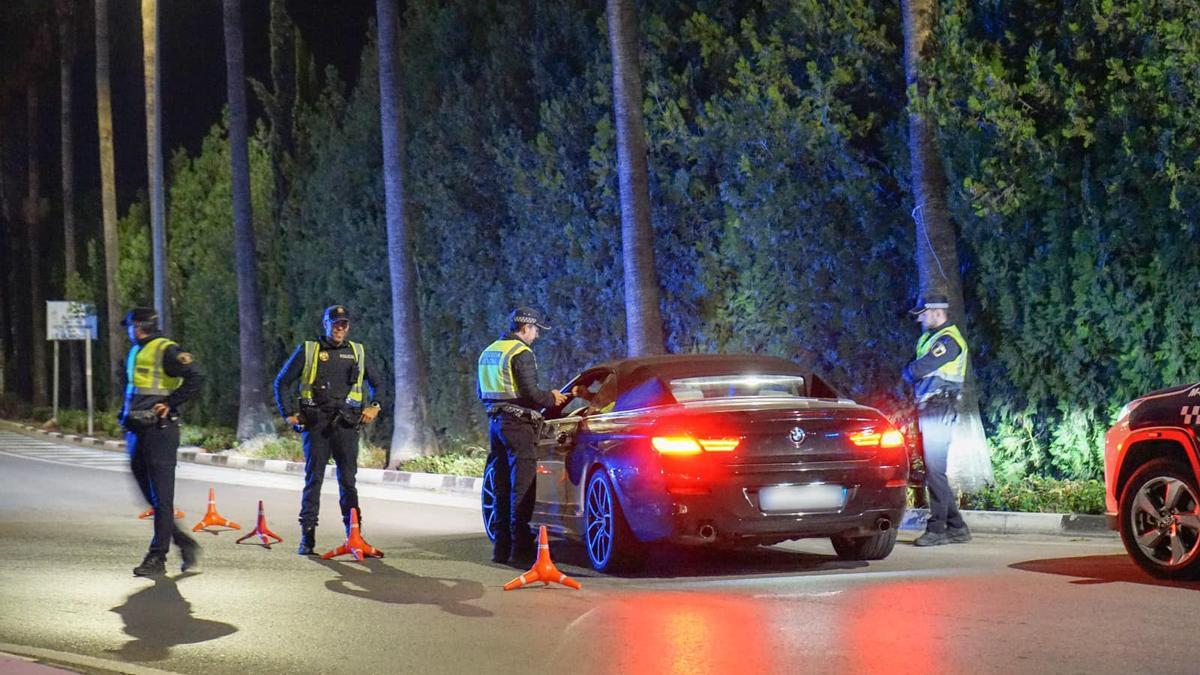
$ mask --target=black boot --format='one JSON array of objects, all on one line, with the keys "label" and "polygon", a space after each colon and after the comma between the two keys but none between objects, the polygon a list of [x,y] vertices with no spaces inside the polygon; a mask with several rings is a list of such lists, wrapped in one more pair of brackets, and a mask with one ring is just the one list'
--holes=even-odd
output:
[{"label": "black boot", "polygon": [[165,555],[154,552],[148,552],[141,564],[133,569],[133,575],[142,577],[159,576],[165,575],[166,571],[165,566]]},{"label": "black boot", "polygon": [[307,528],[302,528],[302,533],[297,553],[305,556],[315,555],[314,551],[315,543],[315,527]]}]

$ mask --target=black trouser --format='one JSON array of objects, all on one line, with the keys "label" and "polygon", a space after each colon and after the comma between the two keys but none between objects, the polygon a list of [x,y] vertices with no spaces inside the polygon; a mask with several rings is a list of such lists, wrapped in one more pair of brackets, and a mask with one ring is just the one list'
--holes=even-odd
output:
[{"label": "black trouser", "polygon": [[136,432],[126,432],[126,439],[132,473],[145,499],[154,509],[154,535],[149,548],[150,552],[165,556],[172,541],[179,547],[191,546],[195,541],[176,525],[174,517],[174,496],[177,453],[180,438],[179,425],[174,422],[167,422],[162,428],[155,426]]},{"label": "black trouser", "polygon": [[534,423],[517,419],[504,415],[494,415],[490,423],[490,460],[495,465],[495,513],[496,533],[494,553],[502,557],[512,550],[517,556],[529,557],[534,551],[533,535],[529,525],[535,504],[536,460],[536,427]]},{"label": "black trouser", "polygon": [[956,406],[952,403],[937,402],[924,405],[919,412],[918,423],[921,435],[926,473],[925,481],[929,492],[929,502],[930,512],[926,527],[927,531],[942,533],[948,528],[964,528],[964,522],[957,507],[955,496],[947,476],[948,454],[953,428],[957,421]]},{"label": "black trouser", "polygon": [[[303,530],[317,527],[320,504],[320,494],[325,474],[325,470],[331,456],[335,462],[339,489],[339,503],[345,528],[349,529],[351,508],[357,509],[360,526],[363,516],[359,503],[356,482],[358,450],[358,430],[337,419],[336,411],[322,411],[305,410],[308,425],[302,434],[305,459],[305,484],[303,488],[299,521]],[[314,417],[318,418],[317,423],[311,424]]]}]

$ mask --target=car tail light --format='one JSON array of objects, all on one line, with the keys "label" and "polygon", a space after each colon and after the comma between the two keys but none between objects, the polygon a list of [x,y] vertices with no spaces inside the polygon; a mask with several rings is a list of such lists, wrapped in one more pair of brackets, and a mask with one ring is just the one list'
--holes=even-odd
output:
[{"label": "car tail light", "polygon": [[695,455],[705,452],[733,452],[741,441],[737,438],[705,438],[697,439],[690,436],[656,436],[651,439],[652,446],[659,454],[676,456],[685,455]]},{"label": "car tail light", "polygon": [[855,445],[861,447],[871,447],[894,448],[902,447],[904,444],[904,437],[900,432],[894,429],[888,428],[882,431],[878,431],[871,429],[851,433],[849,436],[850,441]]}]

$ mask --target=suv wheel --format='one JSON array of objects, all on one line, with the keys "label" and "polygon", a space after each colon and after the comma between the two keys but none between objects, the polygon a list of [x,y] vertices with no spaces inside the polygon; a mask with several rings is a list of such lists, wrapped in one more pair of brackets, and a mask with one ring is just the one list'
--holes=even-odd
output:
[{"label": "suv wheel", "polygon": [[1157,459],[1144,465],[1133,474],[1122,493],[1119,504],[1119,529],[1125,548],[1136,563],[1153,576],[1166,579],[1194,579],[1200,575],[1200,493],[1194,476],[1188,467],[1166,459]]}]

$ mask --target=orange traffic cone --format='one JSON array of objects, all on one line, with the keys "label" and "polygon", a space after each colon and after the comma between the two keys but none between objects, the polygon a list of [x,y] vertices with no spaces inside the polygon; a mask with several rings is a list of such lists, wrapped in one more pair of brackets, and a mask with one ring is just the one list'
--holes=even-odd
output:
[{"label": "orange traffic cone", "polygon": [[539,530],[538,557],[530,570],[504,585],[504,591],[516,589],[535,582],[541,581],[544,585],[548,585],[552,582],[561,584],[578,591],[581,587],[579,583],[559,571],[550,558],[547,530],[543,524]]},{"label": "orange traffic cone", "polygon": [[238,524],[223,517],[217,512],[215,504],[215,489],[210,487],[208,504],[206,512],[202,520],[193,527],[193,532],[207,530],[211,527],[223,527],[231,529],[241,529]]},{"label": "orange traffic cone", "polygon": [[[258,508],[258,515],[256,527],[250,532],[238,539],[235,543],[240,544],[245,540],[253,536],[258,536],[264,547],[269,549],[273,543],[279,543],[283,541],[281,537],[272,532],[268,527],[266,523],[263,501],[259,499]],[[269,538],[274,538],[276,542],[271,542]]]},{"label": "orange traffic cone", "polygon": [[[147,519],[153,517],[155,510],[152,506],[137,516],[140,519]],[[181,510],[176,508],[174,511],[174,519],[181,519],[185,517],[185,513]]]},{"label": "orange traffic cone", "polygon": [[351,515],[350,532],[344,544],[323,554],[320,558],[327,560],[340,555],[351,554],[356,560],[361,562],[365,556],[376,557],[384,557],[384,553],[380,550],[373,547],[361,537],[358,519],[358,512],[356,508],[351,508]]}]

